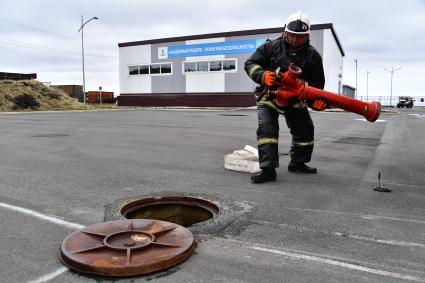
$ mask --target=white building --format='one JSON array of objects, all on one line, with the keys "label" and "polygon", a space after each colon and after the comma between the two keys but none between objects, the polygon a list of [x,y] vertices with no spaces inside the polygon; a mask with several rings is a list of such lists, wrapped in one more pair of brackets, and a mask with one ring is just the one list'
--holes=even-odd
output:
[{"label": "white building", "polygon": [[[256,85],[246,74],[243,67],[245,61],[255,50],[259,46],[269,38],[276,38],[282,36],[283,28],[270,28],[220,33],[197,35],[141,41],[123,43],[119,43],[119,61],[120,95],[118,99],[118,105],[165,106],[249,106],[255,105],[253,91]],[[310,42],[322,56],[326,81],[325,90],[337,93],[342,93],[342,79],[344,51],[332,24],[320,24],[311,26]]]}]

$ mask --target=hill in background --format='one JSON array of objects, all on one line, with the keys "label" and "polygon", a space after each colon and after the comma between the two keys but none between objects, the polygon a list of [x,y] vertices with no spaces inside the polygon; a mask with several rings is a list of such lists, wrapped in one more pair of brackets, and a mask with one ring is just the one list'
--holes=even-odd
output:
[{"label": "hill in background", "polygon": [[44,85],[38,81],[30,80],[15,81],[11,80],[0,80],[0,112],[19,111],[37,111],[60,110],[70,110],[83,109],[83,105],[76,100],[66,95],[66,94]]}]

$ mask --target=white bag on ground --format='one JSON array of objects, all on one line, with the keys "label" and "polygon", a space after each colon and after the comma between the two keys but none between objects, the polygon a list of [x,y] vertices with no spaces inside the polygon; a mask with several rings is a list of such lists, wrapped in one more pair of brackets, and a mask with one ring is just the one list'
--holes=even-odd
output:
[{"label": "white bag on ground", "polygon": [[260,172],[259,162],[258,155],[258,150],[251,146],[247,145],[243,148],[245,149],[237,150],[233,151],[233,153],[224,156],[224,167],[227,169],[237,171],[252,173],[256,173]]}]

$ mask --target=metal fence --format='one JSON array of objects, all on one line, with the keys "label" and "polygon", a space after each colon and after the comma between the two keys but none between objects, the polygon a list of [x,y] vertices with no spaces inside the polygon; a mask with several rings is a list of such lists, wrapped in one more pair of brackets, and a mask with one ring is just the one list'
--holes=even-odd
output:
[{"label": "metal fence", "polygon": [[[391,106],[396,107],[398,102],[398,96],[393,97],[387,96],[359,96],[355,99],[361,100],[367,102],[372,101],[376,101],[380,102],[382,106]],[[414,106],[425,106],[425,95],[421,97],[413,97],[415,101],[414,102]]]}]

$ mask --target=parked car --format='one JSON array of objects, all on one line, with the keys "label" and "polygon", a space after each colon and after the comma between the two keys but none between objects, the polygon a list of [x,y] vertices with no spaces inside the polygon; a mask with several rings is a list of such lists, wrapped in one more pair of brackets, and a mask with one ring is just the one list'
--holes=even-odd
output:
[{"label": "parked car", "polygon": [[415,101],[412,97],[408,96],[400,96],[398,99],[397,108],[401,108],[405,107],[408,108],[412,108],[413,106],[414,101]]}]

